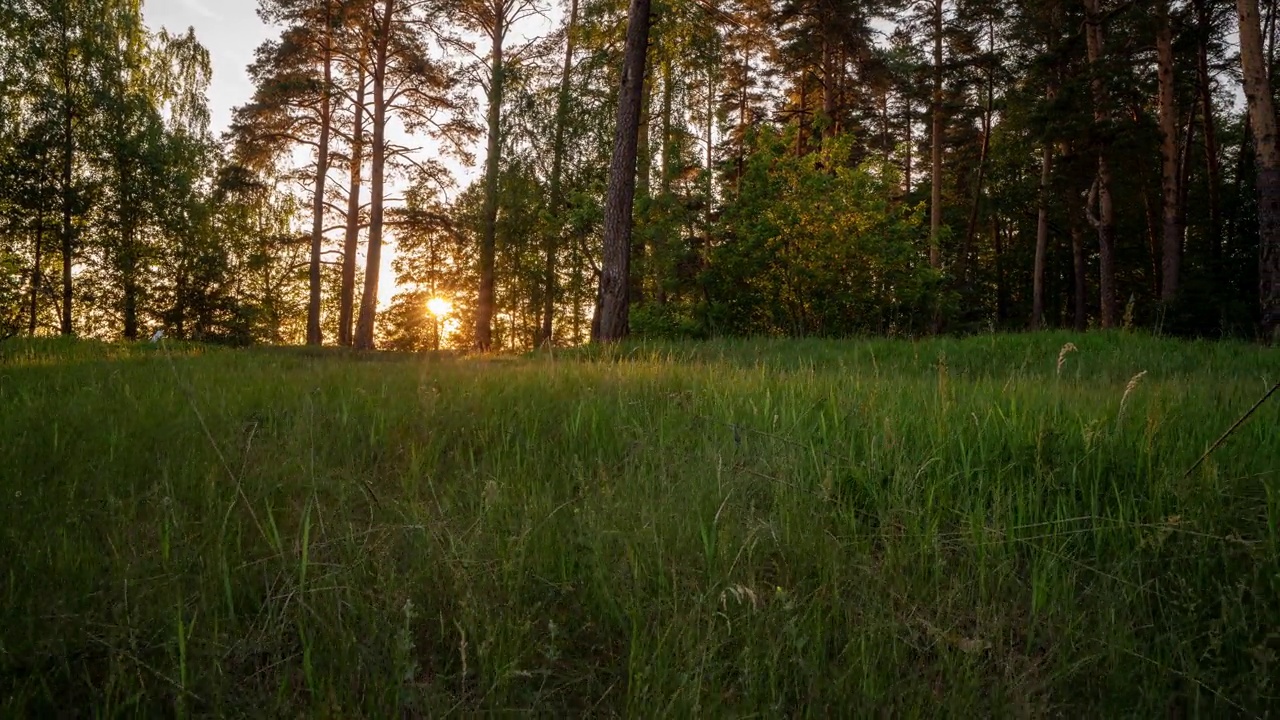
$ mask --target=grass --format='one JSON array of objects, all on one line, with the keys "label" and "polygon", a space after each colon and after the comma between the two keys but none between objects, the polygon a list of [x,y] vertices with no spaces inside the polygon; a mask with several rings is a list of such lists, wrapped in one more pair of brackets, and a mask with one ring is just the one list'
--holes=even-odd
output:
[{"label": "grass", "polygon": [[517,713],[683,717],[732,715],[1165,716],[1267,716],[1280,701],[1280,402],[1268,403],[1188,478],[1184,472],[1280,375],[1280,352],[1237,343],[1188,343],[1121,334],[1047,334],[924,341],[750,341],[592,349],[526,358],[478,359],[8,341],[0,353],[0,715],[385,717]]}]

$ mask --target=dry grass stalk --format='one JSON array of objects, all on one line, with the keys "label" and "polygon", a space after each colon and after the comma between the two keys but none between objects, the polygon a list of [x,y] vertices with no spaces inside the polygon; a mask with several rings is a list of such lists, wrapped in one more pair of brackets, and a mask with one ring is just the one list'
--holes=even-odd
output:
[{"label": "dry grass stalk", "polygon": [[1062,346],[1058,356],[1056,370],[1059,377],[1067,357],[1070,353],[1078,351],[1078,349],[1073,343],[1069,342]]}]

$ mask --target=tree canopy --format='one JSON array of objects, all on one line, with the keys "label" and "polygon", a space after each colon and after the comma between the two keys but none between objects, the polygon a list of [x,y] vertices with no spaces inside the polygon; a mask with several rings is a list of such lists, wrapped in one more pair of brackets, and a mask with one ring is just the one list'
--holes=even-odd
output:
[{"label": "tree canopy", "polygon": [[[321,343],[414,350],[444,347],[512,350],[638,336],[915,334],[1027,328],[1139,326],[1182,335],[1272,337],[1280,330],[1280,157],[1274,134],[1277,8],[1272,0],[1017,0],[996,6],[975,1],[654,0],[260,0],[259,16],[276,31],[245,71],[255,88],[220,137],[210,128],[210,57],[194,31],[147,27],[141,0],[17,0],[0,7],[0,335],[57,333],[137,340],[162,327],[172,336],[227,343]],[[383,248],[394,243],[394,278],[381,277]],[[443,318],[427,311],[430,297],[451,302]],[[378,290],[394,280],[394,300],[380,307]]]}]

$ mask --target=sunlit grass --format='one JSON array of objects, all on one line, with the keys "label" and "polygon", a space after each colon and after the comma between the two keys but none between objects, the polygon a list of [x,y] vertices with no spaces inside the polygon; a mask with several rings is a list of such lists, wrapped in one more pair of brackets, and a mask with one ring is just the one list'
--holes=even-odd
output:
[{"label": "sunlit grass", "polygon": [[1280,403],[1267,404],[1189,478],[1186,468],[1280,376],[1280,353],[1243,344],[1183,343],[1135,336],[1046,334],[929,341],[752,341],[626,346],[499,361],[47,342],[0,344],[0,622],[0,716],[41,716],[81,705],[112,715],[391,717],[499,712],[660,716],[900,714],[1119,716],[1263,715],[1280,700]]}]

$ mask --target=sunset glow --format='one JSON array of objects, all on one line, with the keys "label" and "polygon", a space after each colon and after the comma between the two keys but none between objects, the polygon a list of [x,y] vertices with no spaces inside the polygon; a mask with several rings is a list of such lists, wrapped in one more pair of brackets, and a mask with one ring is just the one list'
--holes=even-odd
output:
[{"label": "sunset glow", "polygon": [[452,309],[452,304],[446,299],[438,298],[432,298],[428,301],[427,306],[428,311],[438,319],[450,313]]}]

